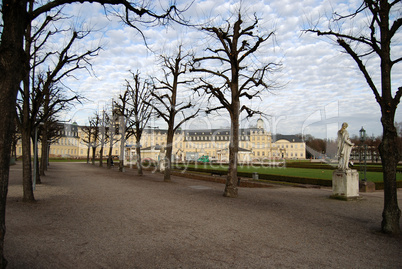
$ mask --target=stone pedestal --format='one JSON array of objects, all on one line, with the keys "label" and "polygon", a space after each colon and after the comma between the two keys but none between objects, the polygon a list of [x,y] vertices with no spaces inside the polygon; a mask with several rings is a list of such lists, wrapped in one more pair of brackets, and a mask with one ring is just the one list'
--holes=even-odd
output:
[{"label": "stone pedestal", "polygon": [[359,186],[359,191],[362,192],[374,192],[375,190],[375,183],[367,181],[360,181]]},{"label": "stone pedestal", "polygon": [[359,198],[359,175],[357,170],[348,169],[344,171],[340,170],[334,170],[332,178],[332,187],[333,193],[330,198],[345,200],[353,200]]}]

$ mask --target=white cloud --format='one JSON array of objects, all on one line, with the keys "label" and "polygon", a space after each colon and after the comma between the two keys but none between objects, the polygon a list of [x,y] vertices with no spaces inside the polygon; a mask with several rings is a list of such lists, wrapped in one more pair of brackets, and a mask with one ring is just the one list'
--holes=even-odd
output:
[{"label": "white cloud", "polygon": [[[340,47],[325,38],[318,37],[313,34],[300,32],[311,23],[315,23],[321,16],[320,25],[326,26],[326,16],[335,10],[345,13],[358,6],[360,1],[356,0],[346,2],[339,0],[330,0],[326,1],[310,0],[297,1],[289,0],[265,1],[242,1],[242,7],[251,12],[256,12],[261,23],[259,32],[269,32],[275,29],[276,35],[275,43],[267,43],[262,51],[256,53],[255,58],[259,61],[283,62],[283,70],[274,76],[285,86],[273,94],[267,93],[259,100],[254,100],[252,105],[270,115],[271,130],[286,134],[308,132],[321,137],[332,136],[326,132],[335,124],[340,124],[345,121],[349,122],[350,134],[356,134],[363,124],[368,133],[381,134],[380,109],[357,66],[349,56],[342,53]],[[193,28],[172,25],[167,28],[142,28],[151,51],[147,49],[140,34],[136,30],[124,25],[112,16],[104,17],[102,5],[87,4],[83,5],[72,5],[68,12],[75,12],[85,19],[85,25],[101,30],[92,34],[88,40],[79,44],[83,49],[93,44],[102,43],[104,49],[97,58],[93,60],[93,67],[97,77],[91,77],[85,72],[78,74],[80,81],[66,81],[91,101],[76,109],[81,111],[69,115],[74,115],[73,119],[81,124],[85,123],[88,116],[100,106],[111,103],[111,99],[116,97],[123,88],[124,80],[131,77],[127,70],[138,70],[145,75],[157,75],[160,71],[160,66],[154,53],[172,53],[179,44],[202,53],[211,38]],[[209,20],[221,21],[227,18],[229,11],[238,8],[238,1],[213,0],[196,0],[184,14],[194,22],[205,22]],[[210,115],[210,124],[202,124],[203,120],[189,127],[202,126],[219,128],[228,123],[226,113],[222,112],[221,116]],[[392,70],[394,91],[402,85],[401,63]],[[374,60],[370,70],[378,82],[378,66]],[[393,54],[401,56],[402,44],[393,49]],[[399,108],[395,121],[402,121],[402,113]],[[177,1],[179,7],[185,7],[189,1]],[[343,25],[352,29],[359,30],[359,25]],[[398,40],[402,41],[402,34],[398,33]],[[330,109],[332,113],[322,113]],[[164,6],[169,2],[161,1]],[[325,118],[330,114],[332,118]]]}]

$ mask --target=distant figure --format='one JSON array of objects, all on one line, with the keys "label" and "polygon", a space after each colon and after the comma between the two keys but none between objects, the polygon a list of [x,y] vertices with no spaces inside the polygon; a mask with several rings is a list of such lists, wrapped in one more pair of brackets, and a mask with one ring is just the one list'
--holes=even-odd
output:
[{"label": "distant figure", "polygon": [[348,126],[348,124],[343,122],[342,127],[338,132],[337,141],[337,147],[338,165],[338,169],[343,171],[349,169],[348,165],[351,151],[354,145],[349,138],[349,135],[346,129]]}]

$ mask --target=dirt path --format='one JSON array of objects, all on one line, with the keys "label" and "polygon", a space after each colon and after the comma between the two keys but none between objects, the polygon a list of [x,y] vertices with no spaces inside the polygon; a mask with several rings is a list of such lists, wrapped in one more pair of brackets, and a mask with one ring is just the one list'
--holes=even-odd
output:
[{"label": "dirt path", "polygon": [[[377,232],[379,228],[383,203],[382,191],[363,195],[363,200],[347,202],[329,199],[331,189],[306,189],[290,187],[279,187],[255,189],[241,188],[237,199],[224,198],[222,194],[224,186],[220,184],[177,177],[173,177],[173,183],[164,183],[160,174],[149,174],[139,177],[129,170],[125,173],[78,163],[52,163],[42,185],[37,185],[35,196],[39,202],[32,204],[22,204],[21,164],[11,167],[6,221],[7,229],[5,245],[5,255],[9,262],[9,268],[260,268],[402,268],[402,239],[389,237]],[[399,203],[402,207],[402,192],[398,191]]]}]

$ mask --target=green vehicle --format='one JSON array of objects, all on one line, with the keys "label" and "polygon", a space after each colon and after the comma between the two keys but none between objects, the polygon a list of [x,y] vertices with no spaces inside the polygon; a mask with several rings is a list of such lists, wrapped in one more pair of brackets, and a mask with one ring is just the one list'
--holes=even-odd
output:
[{"label": "green vehicle", "polygon": [[208,155],[204,155],[202,156],[196,161],[201,162],[205,163],[210,162],[209,157]]}]

